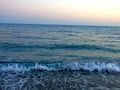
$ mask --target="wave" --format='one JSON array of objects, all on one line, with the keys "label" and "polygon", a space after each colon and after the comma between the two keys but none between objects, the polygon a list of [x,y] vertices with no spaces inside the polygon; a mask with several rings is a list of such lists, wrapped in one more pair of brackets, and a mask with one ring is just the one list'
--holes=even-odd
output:
[{"label": "wave", "polygon": [[55,63],[45,64],[35,63],[30,65],[29,63],[21,64],[23,63],[1,63],[0,66],[0,72],[13,71],[17,72],[32,71],[30,70],[35,71],[59,71],[57,72],[62,71],[72,71],[87,72],[102,72],[100,73],[108,72],[106,73],[118,72],[119,74],[120,70],[120,66],[117,64],[113,63],[109,63],[101,62],[103,63],[97,62],[82,63],[78,62],[60,62],[62,63],[58,62],[60,63]]},{"label": "wave", "polygon": [[95,45],[81,44],[83,45],[73,45],[59,44],[55,44],[51,45],[53,44],[43,45],[28,45],[13,43],[1,43],[0,46],[1,50],[8,50],[6,51],[10,50],[14,50],[13,51],[20,49],[18,50],[23,49],[30,49],[28,48],[32,49],[36,49],[39,48],[53,50],[59,49],[70,50],[90,50],[95,51],[96,50],[100,50],[106,52],[104,51],[109,52],[116,53],[120,53],[120,49],[114,49],[106,47]]}]

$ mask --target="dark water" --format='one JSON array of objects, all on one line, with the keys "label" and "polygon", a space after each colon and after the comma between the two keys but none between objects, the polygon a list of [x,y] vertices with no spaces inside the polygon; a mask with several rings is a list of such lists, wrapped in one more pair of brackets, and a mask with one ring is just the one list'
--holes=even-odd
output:
[{"label": "dark water", "polygon": [[5,90],[62,90],[100,90],[119,90],[120,88],[120,75],[119,77],[120,71],[120,27],[106,26],[81,26],[59,25],[35,25],[31,24],[31,25],[24,24],[18,25],[20,24],[0,24],[0,83],[0,89]]}]

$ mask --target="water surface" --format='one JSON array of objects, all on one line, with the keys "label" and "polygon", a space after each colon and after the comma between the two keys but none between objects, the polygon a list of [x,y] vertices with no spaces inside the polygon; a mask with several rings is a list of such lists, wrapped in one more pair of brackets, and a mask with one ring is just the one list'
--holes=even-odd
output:
[{"label": "water surface", "polygon": [[[106,90],[111,88],[116,89],[120,89],[119,85],[120,83],[119,79],[120,69],[120,27],[110,26],[90,26],[56,25],[47,25],[27,24],[0,24],[0,70],[1,74],[0,75],[0,88],[4,90],[15,90],[19,89],[22,90],[27,90],[27,88],[30,90],[38,90],[42,89],[47,90],[47,89],[56,90],[56,88],[59,90],[66,90],[70,88],[77,89],[95,90],[99,89],[102,90]],[[67,79],[70,82],[66,82]],[[48,82],[52,82],[52,86],[50,83]],[[94,84],[90,84],[91,81]],[[72,81],[69,80],[72,79]]]}]

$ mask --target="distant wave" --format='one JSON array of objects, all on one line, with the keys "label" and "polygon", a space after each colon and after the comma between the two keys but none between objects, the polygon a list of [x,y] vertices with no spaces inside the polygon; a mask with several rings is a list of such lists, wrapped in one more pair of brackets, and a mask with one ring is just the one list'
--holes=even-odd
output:
[{"label": "distant wave", "polygon": [[59,38],[51,37],[43,37],[31,36],[15,36],[15,38],[19,38],[28,39],[38,39],[49,40],[49,39],[53,40],[57,40]]},{"label": "distant wave", "polygon": [[19,72],[28,71],[34,70],[41,71],[72,71],[87,72],[98,72],[105,73],[103,72],[109,73],[116,72],[120,72],[120,66],[118,64],[112,63],[104,63],[104,62],[102,63],[96,62],[97,63],[93,62],[85,63],[73,62],[62,62],[64,63],[59,63],[43,64],[35,63],[35,64],[31,66],[27,65],[27,62],[25,66],[25,64],[16,63],[6,64],[1,63],[0,66],[0,72],[11,71]]},{"label": "distant wave", "polygon": [[67,50],[65,49],[70,50],[93,50],[91,51],[100,50],[105,52],[120,53],[120,49],[114,49],[101,46],[93,45],[84,44],[82,45],[73,45],[59,44],[55,44],[41,45],[28,45],[13,43],[1,43],[0,46],[1,50],[9,50],[7,51],[11,50],[20,49],[18,50],[22,49],[26,49],[30,48],[31,49],[40,48],[54,50],[59,49],[63,49]]}]

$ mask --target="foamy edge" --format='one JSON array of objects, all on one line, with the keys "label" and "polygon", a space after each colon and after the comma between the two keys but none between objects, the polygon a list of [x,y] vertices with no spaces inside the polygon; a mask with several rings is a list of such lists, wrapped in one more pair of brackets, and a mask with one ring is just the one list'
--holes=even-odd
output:
[{"label": "foamy edge", "polygon": [[26,71],[35,70],[52,71],[62,71],[60,70],[65,71],[86,71],[95,72],[93,71],[100,72],[106,72],[104,71],[111,72],[120,72],[120,66],[118,64],[112,63],[106,63],[102,62],[104,63],[96,62],[98,63],[93,62],[87,63],[71,62],[64,62],[62,63],[58,63],[46,64],[42,64],[36,63],[32,66],[27,67],[27,66],[20,64],[14,63],[5,65],[1,64],[0,65],[0,71],[12,71],[19,72],[23,71],[22,72]]}]

